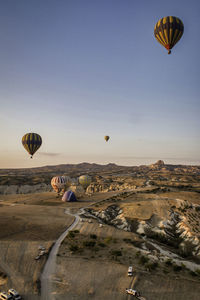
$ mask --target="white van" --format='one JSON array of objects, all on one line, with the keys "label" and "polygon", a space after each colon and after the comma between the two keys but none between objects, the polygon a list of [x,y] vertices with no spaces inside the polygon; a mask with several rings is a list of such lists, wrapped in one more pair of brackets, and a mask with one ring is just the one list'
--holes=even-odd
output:
[{"label": "white van", "polygon": [[5,292],[1,292],[0,295],[0,300],[13,300],[13,297]]},{"label": "white van", "polygon": [[133,267],[131,266],[129,266],[128,271],[128,276],[133,276]]}]

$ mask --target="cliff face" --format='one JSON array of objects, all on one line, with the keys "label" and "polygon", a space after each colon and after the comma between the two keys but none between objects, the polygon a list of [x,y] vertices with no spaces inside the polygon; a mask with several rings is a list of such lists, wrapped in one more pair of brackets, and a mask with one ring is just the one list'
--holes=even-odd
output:
[{"label": "cliff face", "polygon": [[[125,216],[122,209],[117,205],[109,205],[106,209],[97,211],[92,209],[85,210],[99,220],[107,224],[112,225],[119,229],[135,232],[143,236],[145,235],[148,240],[148,238],[157,240],[165,245],[169,245],[173,247],[180,254],[184,256],[192,255],[200,259],[200,237],[196,235],[192,228],[188,223],[188,219],[180,212],[172,210],[169,215],[169,218],[165,220],[160,218],[158,215],[152,215],[149,220],[135,220],[134,219],[134,223],[138,225],[133,228],[132,224],[133,221]],[[190,209],[193,209],[193,216],[196,211],[199,215],[200,206],[191,206]],[[187,207],[187,201],[183,201],[181,205],[182,208]]]}]

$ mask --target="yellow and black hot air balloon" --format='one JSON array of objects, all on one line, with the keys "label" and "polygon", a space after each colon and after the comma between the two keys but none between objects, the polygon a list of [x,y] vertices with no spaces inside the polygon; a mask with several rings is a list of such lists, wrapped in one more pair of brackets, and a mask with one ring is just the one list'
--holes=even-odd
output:
[{"label": "yellow and black hot air balloon", "polygon": [[90,185],[91,181],[91,177],[87,175],[81,175],[78,179],[79,183],[83,186],[83,188],[87,189],[86,188]]},{"label": "yellow and black hot air balloon", "polygon": [[108,141],[110,138],[110,137],[106,135],[107,136],[104,136],[105,141],[108,142]]},{"label": "yellow and black hot air balloon", "polygon": [[42,143],[42,139],[40,135],[35,133],[29,133],[25,134],[22,138],[22,143],[24,147],[31,156],[31,159],[34,154],[40,147]]},{"label": "yellow and black hot air balloon", "polygon": [[169,55],[171,52],[171,50],[178,41],[179,41],[183,34],[184,28],[183,22],[178,18],[173,16],[168,16],[159,20],[156,24],[154,28],[154,33],[155,37],[159,43],[167,49]]}]

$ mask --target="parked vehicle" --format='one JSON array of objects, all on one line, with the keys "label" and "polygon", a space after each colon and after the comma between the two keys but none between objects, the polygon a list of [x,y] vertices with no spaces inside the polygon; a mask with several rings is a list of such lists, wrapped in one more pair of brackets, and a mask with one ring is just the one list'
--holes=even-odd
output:
[{"label": "parked vehicle", "polygon": [[126,288],[126,293],[133,296],[139,297],[140,295],[141,294],[137,291],[131,288],[130,289]]},{"label": "parked vehicle", "polygon": [[35,260],[39,260],[41,256],[39,255],[35,257]]},{"label": "parked vehicle", "polygon": [[129,266],[128,271],[128,276],[133,276],[133,267],[131,266]]},{"label": "parked vehicle", "polygon": [[17,300],[21,300],[22,298],[17,291],[13,289],[9,289],[8,293],[13,297],[13,299]]},{"label": "parked vehicle", "polygon": [[45,251],[47,249],[43,246],[41,244],[38,248],[38,250],[41,250]]},{"label": "parked vehicle", "polygon": [[0,300],[13,300],[13,297],[5,292],[1,292],[0,295]]},{"label": "parked vehicle", "polygon": [[46,254],[46,251],[44,250],[42,250],[39,252],[39,256],[42,256]]}]

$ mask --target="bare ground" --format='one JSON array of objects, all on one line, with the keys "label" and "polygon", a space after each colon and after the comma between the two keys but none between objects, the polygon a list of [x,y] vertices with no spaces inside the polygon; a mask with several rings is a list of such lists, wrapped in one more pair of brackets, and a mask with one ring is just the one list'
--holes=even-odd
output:
[{"label": "bare ground", "polygon": [[[76,212],[78,208],[91,205],[102,200],[102,203],[97,204],[96,209],[102,209],[115,202],[122,207],[127,217],[142,219],[149,219],[154,213],[163,217],[167,216],[169,208],[176,202],[176,198],[187,200],[200,205],[199,194],[190,192],[177,192],[161,194],[135,194],[118,197],[118,201],[107,198],[115,196],[117,192],[108,193],[98,193],[90,197],[86,197],[75,203],[64,203],[53,193],[49,193],[22,195],[0,195],[0,271],[6,274],[8,278],[0,279],[0,290],[6,290],[11,287],[16,288],[27,300],[34,300],[39,299],[37,282],[45,262],[45,256],[38,261],[33,260],[38,252],[38,246],[42,244],[48,249],[55,240],[73,221],[73,217],[65,214],[64,209],[68,208]],[[53,279],[54,283],[53,290],[55,299],[126,299],[125,288],[131,286],[131,279],[127,277],[127,268],[130,263],[134,265],[136,272],[139,276],[135,288],[141,291],[142,295],[149,300],[177,300],[181,298],[197,300],[200,290],[200,284],[198,279],[192,277],[187,273],[175,274],[172,270],[164,275],[162,267],[158,271],[146,272],[135,257],[135,251],[132,245],[126,243],[123,239],[131,239],[136,242],[139,238],[132,233],[125,232],[106,225],[100,228],[96,222],[91,223],[85,222],[79,223],[77,228],[81,235],[88,237],[92,234],[96,234],[100,240],[110,237],[117,242],[104,249],[99,250],[98,254],[87,251],[82,254],[71,254],[61,247],[57,262],[57,270]],[[122,258],[112,259],[109,251],[122,249],[123,254]]]}]

